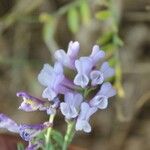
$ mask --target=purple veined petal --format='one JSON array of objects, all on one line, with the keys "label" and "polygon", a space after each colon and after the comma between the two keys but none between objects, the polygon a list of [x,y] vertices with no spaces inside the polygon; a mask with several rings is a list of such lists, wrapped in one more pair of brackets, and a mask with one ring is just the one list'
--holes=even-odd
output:
[{"label": "purple veined petal", "polygon": [[22,138],[26,141],[30,141],[45,129],[51,126],[52,126],[52,125],[46,122],[47,123],[41,124],[31,125],[21,124],[19,127],[19,133]]},{"label": "purple veined petal", "polygon": [[108,98],[113,96],[116,95],[116,91],[109,82],[104,82],[106,83],[103,83],[100,90],[100,91],[96,94],[101,95],[108,97]]},{"label": "purple veined petal", "polygon": [[101,69],[100,69],[103,74],[105,79],[106,79],[113,76],[115,72],[114,69],[109,66],[108,62],[104,62],[101,67]]},{"label": "purple veined petal", "polygon": [[44,98],[48,98],[49,101],[51,101],[56,97],[58,93],[55,92],[51,87],[48,87],[43,91],[42,96]]},{"label": "purple veined petal", "polygon": [[44,66],[38,76],[38,80],[42,85],[47,86],[50,84],[51,84],[51,77],[54,71],[54,69],[48,64],[44,64]]},{"label": "purple veined petal", "polygon": [[100,109],[104,109],[107,108],[108,104],[108,97],[101,95],[96,95],[89,103],[91,107],[95,107]]},{"label": "purple veined petal", "polygon": [[84,120],[82,120],[78,119],[75,127],[76,131],[81,131],[82,130],[87,133],[91,132],[91,127],[88,121]]},{"label": "purple veined petal", "polygon": [[61,75],[59,74],[63,75],[63,65],[62,67],[61,63],[57,62],[54,64],[54,71],[55,73]]},{"label": "purple veined petal", "polygon": [[99,62],[97,61],[99,61],[103,58],[105,57],[105,52],[101,50],[100,49],[98,45],[94,45],[96,46],[93,46],[92,52],[90,56],[92,58],[94,66],[95,65]]},{"label": "purple veined petal", "polygon": [[66,103],[62,102],[61,104],[60,102],[60,108],[62,113],[66,118],[67,119],[75,118],[78,114],[77,109],[76,111],[75,107],[70,106]]},{"label": "purple veined petal", "polygon": [[77,58],[80,48],[80,46],[79,42],[75,41],[76,42],[71,41],[69,44],[67,54],[72,58]]},{"label": "purple veined petal", "polygon": [[88,85],[89,81],[89,79],[87,75],[83,74],[77,74],[74,79],[74,84],[82,87],[83,88],[84,88]]},{"label": "purple veined petal", "polygon": [[94,86],[95,86],[103,83],[104,79],[103,75],[100,71],[96,70],[94,70],[90,73],[91,85]]},{"label": "purple veined petal", "polygon": [[64,100],[66,101],[64,103],[63,101],[60,105],[60,108],[63,115],[68,119],[74,118],[77,117],[77,116],[79,112],[81,103],[83,100],[83,99],[82,95],[81,95],[77,93],[66,93],[65,96]]},{"label": "purple veined petal", "polygon": [[22,97],[23,99],[23,101],[20,106],[19,109],[26,111],[34,111],[40,109],[42,109],[44,106],[45,103],[47,103],[37,98],[30,95],[25,92],[19,92],[16,94],[18,97]]},{"label": "purple veined petal", "polygon": [[11,119],[7,116],[3,114],[0,114],[0,128],[4,128],[11,132],[18,133],[19,131],[18,127],[19,129],[19,127],[16,122]]}]

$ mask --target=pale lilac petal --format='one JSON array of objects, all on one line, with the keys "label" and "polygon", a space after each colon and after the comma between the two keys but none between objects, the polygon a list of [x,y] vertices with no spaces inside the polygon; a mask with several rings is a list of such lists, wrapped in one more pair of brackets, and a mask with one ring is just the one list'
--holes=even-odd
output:
[{"label": "pale lilac petal", "polygon": [[60,105],[60,108],[63,115],[68,119],[77,117],[77,116],[79,112],[81,103],[83,100],[83,98],[81,94],[75,93],[71,93],[69,92],[65,94],[65,96],[64,101],[66,102],[62,102]]},{"label": "pale lilac petal", "polygon": [[90,72],[93,66],[92,60],[88,57],[80,57],[80,59],[75,61],[75,66],[78,72],[78,73],[83,74],[84,74],[88,75]]},{"label": "pale lilac petal", "polygon": [[44,98],[48,98],[49,101],[52,101],[57,95],[57,94],[54,90],[49,87],[47,88],[43,91],[42,96]]},{"label": "pale lilac petal", "polygon": [[42,85],[47,86],[50,84],[51,80],[51,76],[53,73],[53,69],[49,64],[45,64],[43,68],[39,74],[38,76],[38,80]]},{"label": "pale lilac petal", "polygon": [[80,46],[79,42],[76,41],[74,42],[71,41],[69,44],[67,54],[72,58],[77,58],[80,48]]},{"label": "pale lilac petal", "polygon": [[54,66],[54,71],[56,74],[63,75],[63,66],[60,64],[62,63],[56,62]]},{"label": "pale lilac petal", "polygon": [[82,120],[77,120],[76,126],[75,127],[76,131],[81,131],[82,130],[87,133],[91,132],[91,127],[88,121]]},{"label": "pale lilac petal", "polygon": [[70,60],[65,51],[63,50],[57,50],[54,55],[55,59],[59,62],[65,66],[68,66],[70,64]]},{"label": "pale lilac petal", "polygon": [[103,75],[100,71],[96,70],[93,70],[90,74],[91,81],[91,85],[94,86],[98,85],[103,83],[104,79]]},{"label": "pale lilac petal", "polygon": [[95,107],[98,108],[103,109],[107,108],[108,104],[108,98],[105,96],[101,95],[97,95],[89,102],[91,107]]},{"label": "pale lilac petal", "polygon": [[88,85],[89,81],[89,79],[87,75],[83,74],[77,74],[74,79],[74,84],[82,87],[83,88],[84,88]]},{"label": "pale lilac petal", "polygon": [[101,69],[100,69],[103,74],[105,79],[106,79],[113,76],[115,72],[114,69],[109,66],[108,62],[104,62],[101,67]]},{"label": "pale lilac petal", "polygon": [[78,114],[78,113],[75,107],[71,106],[70,106],[66,103],[63,102],[60,104],[60,108],[62,113],[66,118],[67,119],[75,118]]},{"label": "pale lilac petal", "polygon": [[108,98],[113,96],[116,95],[116,91],[109,82],[105,82],[107,83],[103,83],[99,92],[98,93],[99,95],[103,95],[108,97]]},{"label": "pale lilac petal", "polygon": [[93,46],[92,52],[90,56],[92,58],[94,66],[95,65],[97,65],[95,64],[99,62],[97,61],[99,61],[103,58],[105,57],[105,52],[101,50],[100,49],[98,45],[94,45],[96,46]]},{"label": "pale lilac petal", "polygon": [[11,119],[7,116],[3,114],[0,114],[0,128],[4,128],[8,130],[9,131],[16,133],[18,133],[19,132],[17,123]]}]

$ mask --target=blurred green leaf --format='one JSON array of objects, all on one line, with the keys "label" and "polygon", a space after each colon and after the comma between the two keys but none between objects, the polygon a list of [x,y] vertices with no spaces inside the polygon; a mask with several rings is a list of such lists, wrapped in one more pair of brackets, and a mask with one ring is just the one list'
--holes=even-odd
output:
[{"label": "blurred green leaf", "polygon": [[23,144],[22,143],[18,143],[17,146],[17,150],[24,150],[25,149]]},{"label": "blurred green leaf", "polygon": [[123,42],[119,36],[117,35],[116,34],[113,38],[114,45],[115,44],[119,46],[123,46]]},{"label": "blurred green leaf", "polygon": [[62,147],[64,139],[63,138],[62,134],[59,132],[53,129],[52,132],[52,137],[57,144],[61,147]]},{"label": "blurred green leaf", "polygon": [[88,4],[87,1],[82,1],[80,6],[80,10],[81,20],[83,24],[85,24],[89,23],[91,17],[90,13],[90,9]]},{"label": "blurred green leaf", "polygon": [[102,10],[104,11],[100,11],[96,13],[96,18],[100,20],[104,20],[103,21],[109,18],[110,16],[111,18],[111,12],[108,10]]},{"label": "blurred green leaf", "polygon": [[113,36],[113,32],[109,32],[105,33],[98,39],[98,43],[100,43],[100,45],[104,45],[111,41]]},{"label": "blurred green leaf", "polygon": [[72,33],[76,33],[79,29],[79,17],[78,10],[75,8],[71,8],[68,12],[67,20],[69,29],[70,29]]}]

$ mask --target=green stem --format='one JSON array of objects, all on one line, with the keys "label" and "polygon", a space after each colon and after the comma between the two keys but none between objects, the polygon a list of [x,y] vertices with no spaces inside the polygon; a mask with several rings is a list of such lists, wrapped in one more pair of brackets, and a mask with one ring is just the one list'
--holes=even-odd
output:
[{"label": "green stem", "polygon": [[75,133],[75,122],[71,121],[73,122],[68,122],[67,129],[67,131],[64,138],[64,141],[62,150],[67,150],[68,145],[70,144]]},{"label": "green stem", "polygon": [[[45,137],[45,144],[46,150],[49,150],[50,148],[51,142],[50,135],[51,137],[52,127],[49,127],[47,130]],[[52,114],[51,116],[50,114],[49,121],[52,125],[54,120],[55,115],[56,114]]]}]

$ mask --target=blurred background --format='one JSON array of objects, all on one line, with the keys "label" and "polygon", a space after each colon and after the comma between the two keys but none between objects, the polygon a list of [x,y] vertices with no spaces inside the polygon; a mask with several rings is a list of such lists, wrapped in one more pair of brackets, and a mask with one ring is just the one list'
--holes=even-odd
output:
[{"label": "blurred background", "polygon": [[[72,40],[78,40],[81,45],[81,54],[89,54],[91,49],[94,44],[99,44],[101,48],[106,51],[106,58],[116,70],[115,76],[111,81],[116,88],[118,93],[116,97],[110,100],[109,108],[99,112],[93,117],[91,121],[93,128],[91,134],[77,133],[73,141],[73,144],[84,148],[88,150],[150,150],[150,95],[150,0],[31,0],[0,0],[0,112],[8,115],[19,123],[36,123],[48,119],[44,113],[40,112],[29,113],[23,112],[17,109],[21,101],[16,96],[16,92],[21,91],[26,91],[35,96],[40,97],[43,89],[38,82],[37,76],[44,63],[53,63],[53,55],[54,51],[60,48],[67,50],[68,43]],[[63,117],[58,115],[55,122],[55,127],[63,131],[66,127]],[[0,132],[5,132],[1,130]]]}]

